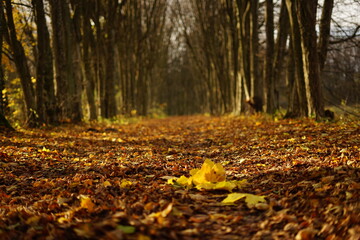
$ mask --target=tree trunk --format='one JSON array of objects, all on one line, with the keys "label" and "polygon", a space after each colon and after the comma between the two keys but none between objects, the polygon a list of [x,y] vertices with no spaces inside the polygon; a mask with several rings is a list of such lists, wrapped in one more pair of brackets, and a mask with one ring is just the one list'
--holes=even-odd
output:
[{"label": "tree trunk", "polygon": [[274,50],[274,21],[273,4],[273,0],[266,0],[266,15],[265,19],[266,25],[266,55],[265,59],[264,78],[264,107],[265,112],[272,114],[274,111],[274,91],[273,72]]},{"label": "tree trunk", "polygon": [[116,109],[117,111],[115,96],[115,90],[116,86],[115,81],[115,52],[116,48],[115,35],[115,31],[114,26],[116,19],[118,3],[110,0],[107,3],[107,11],[105,31],[107,36],[105,42],[106,40],[106,51],[105,55],[106,57],[105,86],[104,105],[101,110],[104,111],[104,118],[110,118],[116,116]]},{"label": "tree trunk", "polygon": [[295,94],[297,95],[291,98],[289,104],[288,110],[292,110],[285,115],[293,117],[307,116],[308,110],[305,86],[303,68],[302,54],[301,41],[301,36],[298,22],[296,12],[295,0],[286,0],[286,3],[289,17],[290,25],[290,30],[291,48],[292,54],[294,61],[294,68],[295,80],[293,86],[292,84],[293,89],[289,89],[291,92],[291,94]]},{"label": "tree trunk", "polygon": [[14,60],[20,79],[25,101],[26,117],[26,125],[30,127],[34,127],[37,125],[36,108],[35,100],[34,91],[31,80],[31,77],[24,49],[20,42],[17,38],[16,33],[13,17],[11,1],[9,0],[5,0],[6,6],[7,26],[9,34],[8,40],[14,55]]},{"label": "tree trunk", "polygon": [[229,86],[232,109],[232,112],[236,114],[240,114],[240,110],[241,110],[240,106],[241,100],[238,95],[239,91],[238,89],[239,83],[238,84],[239,61],[239,55],[238,57],[239,49],[239,33],[237,25],[236,9],[235,9],[233,0],[226,0],[225,8],[229,19],[228,34],[230,35],[231,47],[231,55],[232,59],[230,59],[232,66],[232,77],[230,78],[230,82]]},{"label": "tree trunk", "polygon": [[5,99],[6,96],[3,95],[3,91],[5,88],[5,81],[3,67],[2,62],[3,42],[3,34],[5,30],[4,12],[3,9],[3,3],[4,2],[0,1],[0,114],[4,114],[7,106]]},{"label": "tree trunk", "polygon": [[4,131],[2,130],[15,131],[15,130],[10,124],[2,113],[0,111],[0,132]]},{"label": "tree trunk", "polygon": [[319,62],[320,68],[321,72],[324,68],[325,63],[328,49],[330,35],[330,31],[331,19],[334,2],[334,0],[325,0],[324,3],[320,24],[320,30],[318,46]]},{"label": "tree trunk", "polygon": [[307,101],[308,107],[308,116],[315,116],[317,119],[324,116],[324,111],[320,79],[320,71],[317,48],[316,20],[317,1],[313,1],[309,2],[306,1],[296,0],[297,13],[300,29],[303,67]]},{"label": "tree trunk", "polygon": [[81,92],[79,88],[79,79],[76,78],[74,63],[74,55],[76,51],[76,41],[74,40],[73,31],[71,23],[69,5],[67,0],[65,1],[50,0],[51,17],[53,32],[53,45],[55,60],[55,64],[56,82],[57,90],[56,94],[58,103],[58,110],[61,116],[61,121],[68,121],[77,122],[81,120]]},{"label": "tree trunk", "polygon": [[37,27],[37,46],[38,50],[37,69],[36,73],[37,75],[36,87],[37,113],[39,117],[39,121],[43,123],[50,124],[57,123],[56,104],[54,84],[53,62],[53,58],[50,43],[50,39],[49,32],[47,27],[44,9],[43,0],[31,0],[34,7],[35,18]]},{"label": "tree trunk", "polygon": [[251,5],[249,0],[244,1],[242,0],[237,0],[238,17],[239,27],[239,43],[240,45],[238,54],[240,59],[239,63],[240,65],[239,78],[243,83],[244,93],[247,100],[251,98],[250,93],[251,85],[249,61],[249,37],[247,34],[249,27],[249,14]]},{"label": "tree trunk", "polygon": [[281,7],[280,11],[279,22],[277,32],[277,37],[275,47],[274,59],[273,64],[273,77],[272,77],[274,84],[275,96],[275,109],[279,109],[279,94],[277,88],[277,82],[279,81],[283,67],[284,58],[286,51],[286,45],[288,37],[289,31],[289,23],[288,12],[287,12],[285,0],[281,0]]},{"label": "tree trunk", "polygon": [[296,79],[295,58],[293,53],[294,49],[292,46],[292,41],[290,41],[289,51],[289,55],[287,59],[286,78],[287,87],[288,91],[287,94],[288,102],[287,111],[285,117],[286,118],[292,118],[301,116],[299,104],[299,99],[297,83]]},{"label": "tree trunk", "polygon": [[250,17],[249,22],[250,26],[249,31],[250,29],[249,55],[249,59],[250,83],[251,87],[250,91],[250,95],[253,99],[256,95],[256,97],[261,98],[263,92],[262,84],[258,69],[259,64],[258,51],[259,40],[258,33],[258,18],[259,0],[250,0]]},{"label": "tree trunk", "polygon": [[97,113],[95,101],[95,71],[93,71],[93,66],[91,58],[91,54],[94,54],[95,50],[92,47],[91,42],[95,41],[92,33],[90,19],[90,7],[94,7],[92,5],[88,6],[85,5],[85,0],[82,0],[82,20],[83,36],[82,40],[83,46],[82,44],[83,50],[83,62],[85,70],[85,78],[86,78],[85,82],[87,99],[89,106],[89,115],[90,120],[97,120]]}]

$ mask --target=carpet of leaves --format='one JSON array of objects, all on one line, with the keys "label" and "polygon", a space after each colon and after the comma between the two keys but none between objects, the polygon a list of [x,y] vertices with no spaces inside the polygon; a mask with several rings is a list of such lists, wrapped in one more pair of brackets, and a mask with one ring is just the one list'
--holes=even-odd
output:
[{"label": "carpet of leaves", "polygon": [[[115,125],[73,125],[37,130],[21,130],[15,133],[8,133],[0,135],[0,239],[239,239],[350,239],[360,239],[360,131],[359,122],[319,123],[308,119],[275,121],[261,117],[216,117],[194,116],[147,120],[131,124]],[[228,193],[221,191],[199,191],[195,189],[186,189],[167,184],[168,177],[188,176],[191,169],[200,167],[206,158],[225,166],[228,181],[247,179],[249,185],[235,192],[248,193],[265,196],[268,203],[256,208],[248,208],[244,201],[240,200],[233,205],[220,204]]]}]

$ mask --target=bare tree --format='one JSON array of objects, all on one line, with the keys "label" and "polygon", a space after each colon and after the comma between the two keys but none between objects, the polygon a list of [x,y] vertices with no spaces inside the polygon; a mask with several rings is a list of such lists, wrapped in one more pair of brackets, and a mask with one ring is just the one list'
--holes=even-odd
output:
[{"label": "bare tree", "polygon": [[14,61],[20,77],[22,88],[24,95],[26,114],[26,125],[33,127],[37,125],[36,106],[34,89],[31,80],[31,76],[29,68],[27,62],[27,60],[24,49],[20,41],[18,40],[15,27],[13,16],[12,5],[10,0],[6,0],[5,3],[6,14],[7,20],[4,25],[8,27],[6,32],[5,38],[11,47],[14,55]]},{"label": "bare tree", "polygon": [[289,18],[290,23],[291,55],[293,60],[289,62],[289,66],[294,68],[294,77],[289,78],[295,81],[289,85],[291,86],[290,93],[290,97],[286,117],[292,117],[307,116],[308,112],[308,107],[307,103],[305,85],[303,64],[302,57],[301,39],[300,28],[296,11],[296,4],[295,0],[286,0],[286,2]]},{"label": "bare tree", "polygon": [[5,28],[5,20],[3,8],[3,3],[1,0],[0,5],[0,113],[3,114],[4,114],[6,106],[5,97],[3,94],[3,90],[5,89],[5,78],[2,64],[3,46],[3,34],[6,29]]},{"label": "bare tree", "polygon": [[51,19],[53,31],[53,44],[55,65],[55,69],[57,92],[56,94],[57,98],[57,108],[61,121],[71,121],[75,122],[80,121],[82,117],[81,104],[80,80],[77,78],[74,58],[76,51],[76,46],[77,42],[75,40],[73,25],[71,23],[69,4],[68,0],[62,1],[50,0],[51,15]]},{"label": "bare tree", "polygon": [[264,77],[264,104],[265,112],[270,113],[274,112],[275,103],[274,94],[275,94],[273,73],[274,69],[273,70],[274,50],[274,5],[272,0],[266,0],[266,15],[265,19],[266,23],[266,54],[265,58]]},{"label": "bare tree", "polygon": [[55,111],[56,107],[53,66],[53,60],[50,42],[50,37],[46,22],[43,0],[32,0],[32,4],[34,8],[34,10],[37,28],[37,50],[38,56],[37,60],[36,83],[36,94],[37,114],[39,117],[39,122],[48,124],[52,124],[57,123],[57,116]]}]

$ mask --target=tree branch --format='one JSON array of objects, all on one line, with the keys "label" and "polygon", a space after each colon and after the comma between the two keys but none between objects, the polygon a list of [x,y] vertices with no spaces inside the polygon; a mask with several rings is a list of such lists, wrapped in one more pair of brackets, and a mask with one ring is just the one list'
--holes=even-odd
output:
[{"label": "tree branch", "polygon": [[[345,42],[354,38],[360,36],[360,35],[357,35],[358,30],[360,29],[360,25],[358,26],[357,26],[352,35],[348,36],[348,34],[346,38],[344,38],[337,40],[331,40],[330,39],[329,44],[338,44],[344,42]],[[346,35],[345,31],[344,32]]]}]

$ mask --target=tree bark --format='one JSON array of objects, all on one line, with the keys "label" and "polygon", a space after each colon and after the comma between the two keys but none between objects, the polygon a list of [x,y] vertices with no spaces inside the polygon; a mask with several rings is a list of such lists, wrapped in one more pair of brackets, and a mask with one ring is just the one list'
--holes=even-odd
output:
[{"label": "tree bark", "polygon": [[227,30],[226,34],[230,35],[229,36],[229,48],[231,51],[229,62],[231,62],[231,69],[232,73],[230,74],[229,81],[230,79],[229,86],[229,96],[232,107],[232,112],[238,114],[240,113],[240,108],[239,104],[240,102],[236,96],[237,79],[238,69],[238,46],[239,48],[238,35],[237,22],[235,9],[233,5],[233,0],[226,0],[225,2],[224,9],[226,9],[227,17],[228,18],[227,25]]},{"label": "tree bark", "polygon": [[266,15],[265,19],[266,25],[266,52],[264,74],[264,107],[265,112],[272,114],[274,110],[274,91],[273,72],[274,50],[274,23],[273,0],[266,0]]},{"label": "tree bark", "polygon": [[251,87],[250,88],[250,94],[251,98],[258,97],[256,98],[261,98],[263,92],[262,83],[258,69],[259,63],[258,50],[259,46],[258,27],[258,18],[259,0],[250,0],[250,17],[249,22],[250,26],[249,31],[250,29],[249,55],[249,59],[250,83]]},{"label": "tree bark", "polygon": [[102,107],[103,117],[107,118],[111,118],[116,116],[116,111],[117,109],[115,97],[115,90],[116,86],[115,79],[115,50],[116,52],[115,32],[114,25],[117,20],[117,15],[118,3],[114,1],[108,0],[107,3],[107,7],[106,24],[105,29],[107,37],[105,38],[106,44],[106,54],[105,52],[106,60],[105,82],[105,86],[104,104]]},{"label": "tree bark", "polygon": [[240,62],[239,60],[240,68],[239,75],[238,75],[242,82],[244,91],[245,99],[249,99],[253,96],[250,96],[251,84],[250,74],[249,49],[249,37],[247,33],[249,29],[249,13],[251,8],[251,4],[249,0],[237,0],[236,3],[237,3],[239,28],[239,43],[240,45],[239,50],[239,54]]},{"label": "tree bark", "polygon": [[277,32],[277,36],[275,45],[273,67],[272,65],[273,71],[273,76],[272,78],[274,83],[275,105],[275,109],[279,109],[279,93],[277,88],[277,84],[279,81],[282,72],[284,60],[285,55],[287,46],[286,45],[289,33],[289,19],[287,10],[285,0],[281,0],[281,6],[278,27]]},{"label": "tree bark", "polygon": [[297,94],[290,99],[288,110],[292,110],[287,112],[286,116],[293,117],[307,116],[308,110],[306,95],[304,76],[303,67],[302,53],[301,42],[301,36],[297,17],[296,12],[295,0],[286,0],[286,4],[288,12],[290,25],[290,31],[291,49],[294,62],[294,84],[291,85],[293,89],[288,89],[292,94]]},{"label": "tree bark", "polygon": [[5,113],[6,105],[7,105],[5,99],[6,99],[3,93],[3,91],[5,88],[5,81],[3,68],[2,64],[3,42],[3,34],[5,30],[5,24],[3,6],[3,1],[0,1],[0,114],[4,114]]},{"label": "tree bark", "polygon": [[15,130],[10,124],[2,113],[0,111],[0,132],[2,132],[4,130],[11,131],[15,131]]},{"label": "tree bark", "polygon": [[82,24],[81,22],[83,33],[82,43],[83,53],[83,62],[85,70],[85,84],[87,99],[89,106],[89,115],[90,120],[97,120],[97,113],[95,101],[95,72],[93,68],[92,59],[93,54],[96,50],[92,48],[91,42],[95,41],[91,28],[90,17],[90,9],[94,5],[85,5],[85,0],[83,0],[81,5],[82,11]]},{"label": "tree bark", "polygon": [[76,44],[78,44],[75,40],[71,23],[70,13],[68,0],[63,1],[51,0],[50,1],[51,16],[53,32],[53,44],[55,64],[55,70],[57,91],[56,93],[58,106],[57,109],[61,117],[61,121],[65,121],[77,122],[81,121],[81,92],[79,86],[79,80],[76,76],[75,69],[74,55],[76,54]]},{"label": "tree bark", "polygon": [[38,51],[37,68],[36,75],[37,73],[36,89],[37,111],[39,117],[39,121],[46,124],[53,124],[57,123],[56,104],[54,84],[53,62],[53,58],[50,43],[50,39],[49,32],[47,27],[44,9],[43,0],[31,0],[34,7],[35,18],[37,27],[37,47]]},{"label": "tree bark", "polygon": [[320,72],[324,69],[328,48],[330,35],[330,31],[331,19],[334,2],[334,0],[325,0],[322,12],[322,14],[320,22],[320,31],[318,45],[318,52],[319,58]]},{"label": "tree bark", "polygon": [[30,127],[34,127],[37,125],[36,108],[35,97],[34,90],[32,85],[30,71],[28,66],[26,57],[24,49],[20,42],[17,38],[16,33],[13,17],[11,1],[9,0],[5,0],[5,5],[7,20],[7,25],[9,40],[9,45],[10,45],[14,55],[14,60],[18,73],[20,77],[21,84],[24,95],[26,114],[26,125]]},{"label": "tree bark", "polygon": [[307,116],[314,116],[318,119],[324,116],[324,111],[320,79],[320,71],[317,47],[316,20],[317,1],[313,1],[309,2],[305,1],[297,0],[296,4],[297,10],[297,14],[300,28],[303,68],[308,108]]}]

